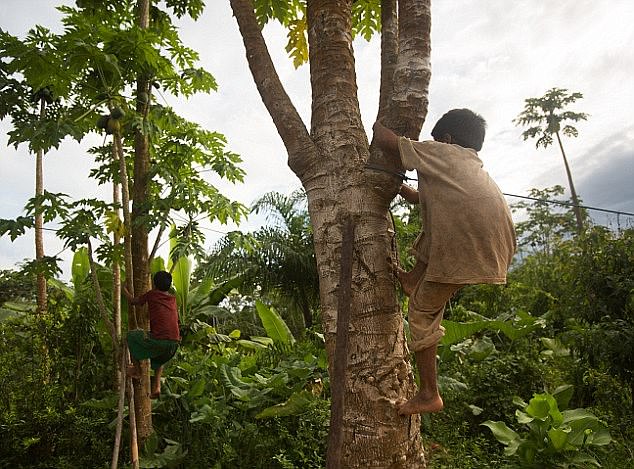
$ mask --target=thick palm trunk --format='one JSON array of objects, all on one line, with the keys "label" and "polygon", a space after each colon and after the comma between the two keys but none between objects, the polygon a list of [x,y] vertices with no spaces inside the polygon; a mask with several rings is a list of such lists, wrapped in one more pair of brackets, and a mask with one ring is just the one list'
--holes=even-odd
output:
[{"label": "thick palm trunk", "polygon": [[574,186],[571,172],[563,146],[559,133],[560,132],[555,132],[564,163],[568,181],[571,193],[574,206],[573,207],[573,213],[574,211],[577,226],[577,230],[578,234],[583,234],[583,219],[580,208],[579,204],[579,200]]},{"label": "thick palm trunk", "polygon": [[[274,69],[253,13],[251,0],[230,0],[240,28],[254,80],[289,154],[289,165],[300,179],[307,193],[320,282],[321,313],[326,341],[331,379],[336,380],[334,369],[339,301],[343,223],[350,217],[355,224],[352,252],[352,276],[349,298],[349,322],[344,360],[346,364],[344,383],[334,382],[331,387],[343,387],[342,449],[339,461],[330,461],[330,467],[373,467],[416,468],[425,466],[419,431],[420,417],[403,418],[398,416],[394,401],[412,396],[415,391],[403,329],[403,322],[396,296],[391,230],[387,210],[398,189],[401,180],[384,172],[368,170],[366,164],[370,158],[370,149],[360,118],[352,47],[350,3],[337,0],[311,0],[307,5],[312,94],[312,127],[309,135],[285,92]],[[391,36],[385,38],[382,64],[387,70],[382,78],[381,110],[400,124],[400,130],[415,137],[423,122],[428,78],[428,42],[423,50],[416,34],[397,46],[395,1],[385,1]],[[404,21],[401,32],[407,36],[414,30],[428,39],[429,1],[402,2],[402,10],[412,16]],[[398,161],[383,158],[381,162],[389,171],[403,170]],[[382,156],[373,150],[373,159],[380,160]],[[415,22],[426,17],[427,23]],[[395,56],[397,49],[404,55]]]},{"label": "thick palm trunk", "polygon": [[[41,261],[44,256],[43,225],[43,215],[40,210],[36,210],[34,223],[35,225],[35,255],[36,261]],[[44,314],[47,310],[47,282],[44,274],[38,272],[36,281],[37,285],[37,314]],[[36,152],[36,169],[35,192],[36,197],[42,196],[44,192],[43,179],[43,159],[44,153],[41,149]],[[40,102],[40,120],[44,119],[46,112],[46,103],[43,98]]]}]

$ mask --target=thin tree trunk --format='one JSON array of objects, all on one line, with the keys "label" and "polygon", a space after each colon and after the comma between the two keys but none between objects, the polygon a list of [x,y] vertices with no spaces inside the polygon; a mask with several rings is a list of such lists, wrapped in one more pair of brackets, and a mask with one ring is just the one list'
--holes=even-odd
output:
[{"label": "thin tree trunk", "polygon": [[[129,396],[128,406],[129,412],[130,438],[130,446],[131,462],[133,469],[139,469],[139,438],[137,428],[137,423],[135,399],[135,392],[132,379],[128,377],[125,379]],[[129,360],[126,346],[126,364]]]},{"label": "thin tree trunk", "polygon": [[559,146],[564,162],[566,172],[574,206],[573,205],[573,210],[576,219],[577,229],[578,234],[582,234],[584,229],[583,217],[581,211],[578,197],[574,186],[571,171],[567,159],[559,133],[560,132],[555,132]]},{"label": "thin tree trunk", "polygon": [[119,456],[124,412],[125,401],[126,383],[127,377],[126,373],[127,363],[127,346],[123,345],[121,347],[122,353],[120,354],[121,358],[118,364],[121,385],[118,389],[119,393],[118,401],[116,427],[111,464],[111,469],[117,469]]},{"label": "thin tree trunk", "polygon": [[[38,204],[35,213],[35,255],[36,261],[41,261],[44,256],[43,225],[43,215]],[[43,273],[37,273],[37,313],[41,315],[47,312],[47,282]],[[42,149],[39,149],[36,154],[36,169],[35,192],[36,197],[42,196],[44,192],[43,177],[43,159],[44,153]],[[46,113],[46,103],[44,99],[40,99],[40,120],[44,120]]]},{"label": "thin tree trunk", "polygon": [[[124,255],[126,282],[126,287],[131,294],[135,295],[134,282],[133,283],[134,275],[132,264],[132,245],[130,232],[132,224],[130,209],[130,199],[127,169],[120,133],[116,131],[113,136],[113,143],[115,147],[116,158],[118,159],[119,167],[119,176],[121,180],[121,192],[123,216],[126,233],[124,239]],[[131,307],[128,312],[129,329],[137,329],[137,322],[135,312]]]},{"label": "thin tree trunk", "polygon": [[[132,255],[135,292],[140,293],[150,290],[148,270],[148,234],[147,225],[139,221],[148,213],[148,185],[150,165],[148,136],[144,132],[144,126],[140,126],[135,130],[133,203],[132,210],[132,222],[130,226],[132,237]],[[136,421],[139,440],[141,446],[153,432],[150,393],[149,361],[143,360],[141,364],[141,379],[134,380]],[[152,84],[148,76],[141,75],[137,77],[137,96],[136,111],[145,122],[148,114]],[[138,23],[139,29],[147,29],[149,25],[150,0],[138,0],[137,5]],[[149,330],[149,320],[146,306],[139,308],[135,308],[137,317],[137,327]]]},{"label": "thin tree trunk", "polygon": [[[113,283],[112,301],[113,307],[113,320],[117,344],[121,344],[121,272],[119,260],[115,258],[112,265]],[[115,375],[115,379],[116,389],[121,389],[125,384],[123,380],[123,371],[120,367],[121,361],[120,357],[114,351]],[[121,204],[121,191],[120,186],[116,180],[113,184],[113,203],[116,207]],[[113,233],[113,245],[115,248],[119,246],[121,242],[119,234],[116,229]],[[117,160],[117,152],[114,143],[112,149],[114,159]],[[116,216],[119,217],[119,208],[115,209]],[[113,346],[113,351],[117,350]]]}]

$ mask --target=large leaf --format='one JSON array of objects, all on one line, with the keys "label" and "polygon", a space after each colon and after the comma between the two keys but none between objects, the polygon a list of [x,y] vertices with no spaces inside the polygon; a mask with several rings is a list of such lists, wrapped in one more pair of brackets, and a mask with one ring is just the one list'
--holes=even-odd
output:
[{"label": "large leaf", "polygon": [[[192,264],[190,259],[186,257],[179,257],[174,263],[170,254],[168,264],[168,268],[172,272],[173,286],[176,291],[176,296],[179,308],[180,317],[181,321],[186,322],[186,316],[188,308],[188,298],[190,287]],[[170,253],[172,253],[177,245],[178,241],[175,235],[175,228],[173,225],[170,237]]]},{"label": "large leaf", "polygon": [[240,276],[236,276],[228,280],[210,291],[209,296],[209,303],[213,305],[218,305],[221,301],[225,299],[228,294],[233,290],[239,287],[243,283],[244,279]]},{"label": "large leaf", "polygon": [[519,440],[519,435],[514,431],[507,426],[504,422],[498,421],[491,421],[489,420],[481,424],[482,425],[487,427],[490,429],[497,440],[505,445],[510,445],[512,441]]},{"label": "large leaf", "polygon": [[449,345],[457,343],[474,334],[482,330],[502,331],[508,338],[515,339],[524,336],[542,326],[542,322],[535,318],[528,316],[523,316],[516,326],[510,322],[494,319],[481,319],[471,322],[459,322],[444,320],[442,323],[445,329],[445,334],[441,341],[441,345]]},{"label": "large leaf", "polygon": [[291,345],[295,343],[295,339],[288,326],[280,316],[273,309],[268,307],[258,300],[256,302],[256,308],[259,316],[268,335],[274,342],[286,345]]},{"label": "large leaf", "polygon": [[574,386],[567,384],[558,387],[551,393],[557,402],[558,408],[563,410],[567,408],[573,395],[574,391]]},{"label": "large leaf", "polygon": [[83,247],[76,250],[73,256],[71,273],[72,277],[72,283],[76,291],[79,287],[90,273],[90,265],[88,255],[87,248]]},{"label": "large leaf", "polygon": [[296,392],[291,395],[288,400],[283,403],[266,408],[256,415],[256,418],[261,419],[261,418],[280,417],[295,415],[305,412],[308,406],[313,399],[313,397],[310,392],[303,390],[302,391]]}]

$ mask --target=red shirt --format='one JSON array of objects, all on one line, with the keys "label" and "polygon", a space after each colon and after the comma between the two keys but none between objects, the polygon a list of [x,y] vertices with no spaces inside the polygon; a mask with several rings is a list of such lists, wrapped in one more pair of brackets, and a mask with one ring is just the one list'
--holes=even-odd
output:
[{"label": "red shirt", "polygon": [[176,298],[170,294],[156,289],[149,291],[140,297],[137,304],[141,305],[147,303],[150,322],[150,330],[152,338],[164,340],[180,340],[179,325]]}]

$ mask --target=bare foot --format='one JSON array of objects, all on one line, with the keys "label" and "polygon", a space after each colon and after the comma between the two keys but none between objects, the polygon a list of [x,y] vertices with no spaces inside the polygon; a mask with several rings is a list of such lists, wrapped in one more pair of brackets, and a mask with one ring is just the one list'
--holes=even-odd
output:
[{"label": "bare foot", "polygon": [[424,396],[419,392],[411,399],[398,407],[399,415],[405,416],[407,415],[429,413],[438,412],[442,410],[444,406],[442,399],[438,393],[430,397]]},{"label": "bare foot", "polygon": [[398,268],[397,273],[398,278],[402,288],[404,292],[409,297],[413,292],[416,286],[418,279],[416,276],[412,275],[412,272],[408,272],[402,269]]},{"label": "bare foot", "polygon": [[126,373],[130,378],[135,379],[139,379],[141,374],[139,369],[134,365],[130,363],[127,367]]}]

